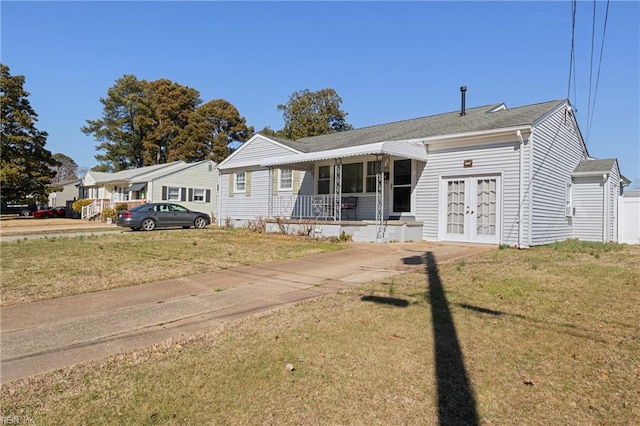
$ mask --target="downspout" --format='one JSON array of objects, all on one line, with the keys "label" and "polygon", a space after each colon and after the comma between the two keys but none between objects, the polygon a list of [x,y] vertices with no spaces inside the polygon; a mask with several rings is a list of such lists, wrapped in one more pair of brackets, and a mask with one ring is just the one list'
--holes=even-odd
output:
[{"label": "downspout", "polygon": [[603,200],[602,223],[602,243],[607,243],[607,234],[608,222],[607,217],[608,207],[607,202],[608,196],[607,198],[608,190],[608,175],[606,172],[602,175],[603,179]]},{"label": "downspout", "polygon": [[523,157],[524,141],[521,130],[517,130],[516,134],[518,138],[520,143],[519,156],[519,200],[518,223],[518,248],[522,248],[522,231],[523,209],[523,201],[524,203],[523,194],[522,174],[523,164]]}]

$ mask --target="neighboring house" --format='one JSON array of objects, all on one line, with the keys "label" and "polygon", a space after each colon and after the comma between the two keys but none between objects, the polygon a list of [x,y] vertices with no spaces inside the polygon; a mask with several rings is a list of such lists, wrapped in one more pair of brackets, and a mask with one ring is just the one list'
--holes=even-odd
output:
[{"label": "neighboring house", "polygon": [[[622,186],[616,160],[595,160],[590,158],[568,100],[558,100],[509,109],[503,103],[464,110],[464,99],[459,111],[291,141],[256,134],[219,165],[220,179],[219,218],[235,226],[244,226],[250,221],[265,218],[270,229],[295,222],[313,224],[314,235],[339,235],[342,231],[351,234],[356,241],[394,241],[416,240],[485,243],[527,247],[573,238],[616,241],[617,198]],[[593,207],[585,202],[593,197],[602,201],[602,218],[589,219]],[[601,185],[596,188],[591,185],[595,172],[599,175]]]},{"label": "neighboring house", "polygon": [[210,214],[215,219],[217,197],[218,173],[214,162],[209,160],[192,163],[181,161],[144,167],[112,173],[90,171],[85,174],[80,184],[81,198],[95,200],[94,205],[82,214],[83,219],[98,214],[103,208],[120,204],[134,205],[146,202],[170,201],[178,203],[190,209],[204,212]]},{"label": "neighboring house", "polygon": [[78,179],[74,179],[50,185],[57,189],[56,191],[49,194],[48,201],[48,206],[53,207],[65,207],[65,211],[66,217],[74,217],[75,213],[70,206],[77,200],[80,198],[80,193],[79,186],[82,180]]}]

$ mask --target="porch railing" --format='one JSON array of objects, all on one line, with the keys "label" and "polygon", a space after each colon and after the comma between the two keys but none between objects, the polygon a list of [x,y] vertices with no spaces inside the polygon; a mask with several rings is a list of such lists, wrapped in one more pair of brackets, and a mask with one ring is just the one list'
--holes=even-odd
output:
[{"label": "porch railing", "polygon": [[340,212],[336,212],[335,195],[327,194],[329,195],[307,195],[273,196],[272,203],[272,212],[269,213],[273,217],[285,217],[293,219],[311,219],[334,220],[339,220],[340,216]]},{"label": "porch railing", "polygon": [[82,207],[81,218],[90,220],[100,215],[103,210],[107,208],[115,208],[119,205],[126,204],[128,209],[146,202],[143,200],[115,201],[117,200],[94,200],[93,203]]}]

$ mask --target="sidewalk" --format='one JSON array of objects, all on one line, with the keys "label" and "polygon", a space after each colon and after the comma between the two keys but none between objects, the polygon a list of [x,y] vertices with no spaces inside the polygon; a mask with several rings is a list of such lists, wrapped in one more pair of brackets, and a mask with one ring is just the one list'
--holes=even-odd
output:
[{"label": "sidewalk", "polygon": [[388,244],[354,243],[346,250],[239,268],[87,294],[6,307],[1,312],[1,337],[2,345],[0,379],[2,383],[81,363],[126,351],[130,351],[258,313],[344,289],[362,283],[384,278],[414,269],[420,270],[425,267],[421,262],[427,252],[431,252],[439,264],[495,248],[490,246],[449,245],[418,242],[414,243]]}]

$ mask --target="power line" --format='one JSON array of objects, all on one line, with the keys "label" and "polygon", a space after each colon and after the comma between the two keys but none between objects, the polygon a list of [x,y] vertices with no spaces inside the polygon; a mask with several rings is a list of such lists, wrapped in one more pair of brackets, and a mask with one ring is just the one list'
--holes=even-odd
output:
[{"label": "power line", "polygon": [[567,95],[567,99],[571,98],[570,97],[571,85],[572,72],[574,71],[575,66],[574,62],[575,54],[574,46],[575,48],[575,30],[576,16],[577,0],[572,0],[572,22],[571,43],[570,58],[569,69],[569,73]]},{"label": "power line", "polygon": [[591,109],[591,113],[588,121],[587,136],[586,141],[588,142],[591,129],[591,126],[593,122],[593,115],[595,110],[595,106],[598,89],[599,84],[599,80],[602,62],[607,23],[609,7],[610,0],[607,0],[603,30],[599,61],[598,65],[598,69],[596,79],[595,91],[594,92],[593,105]]},{"label": "power line", "polygon": [[593,55],[595,40],[595,34],[596,12],[596,0],[593,0],[592,25],[591,49],[590,54],[590,65],[589,80],[588,93],[587,114],[587,118],[589,118],[591,114],[591,100],[592,86],[593,64]]}]

